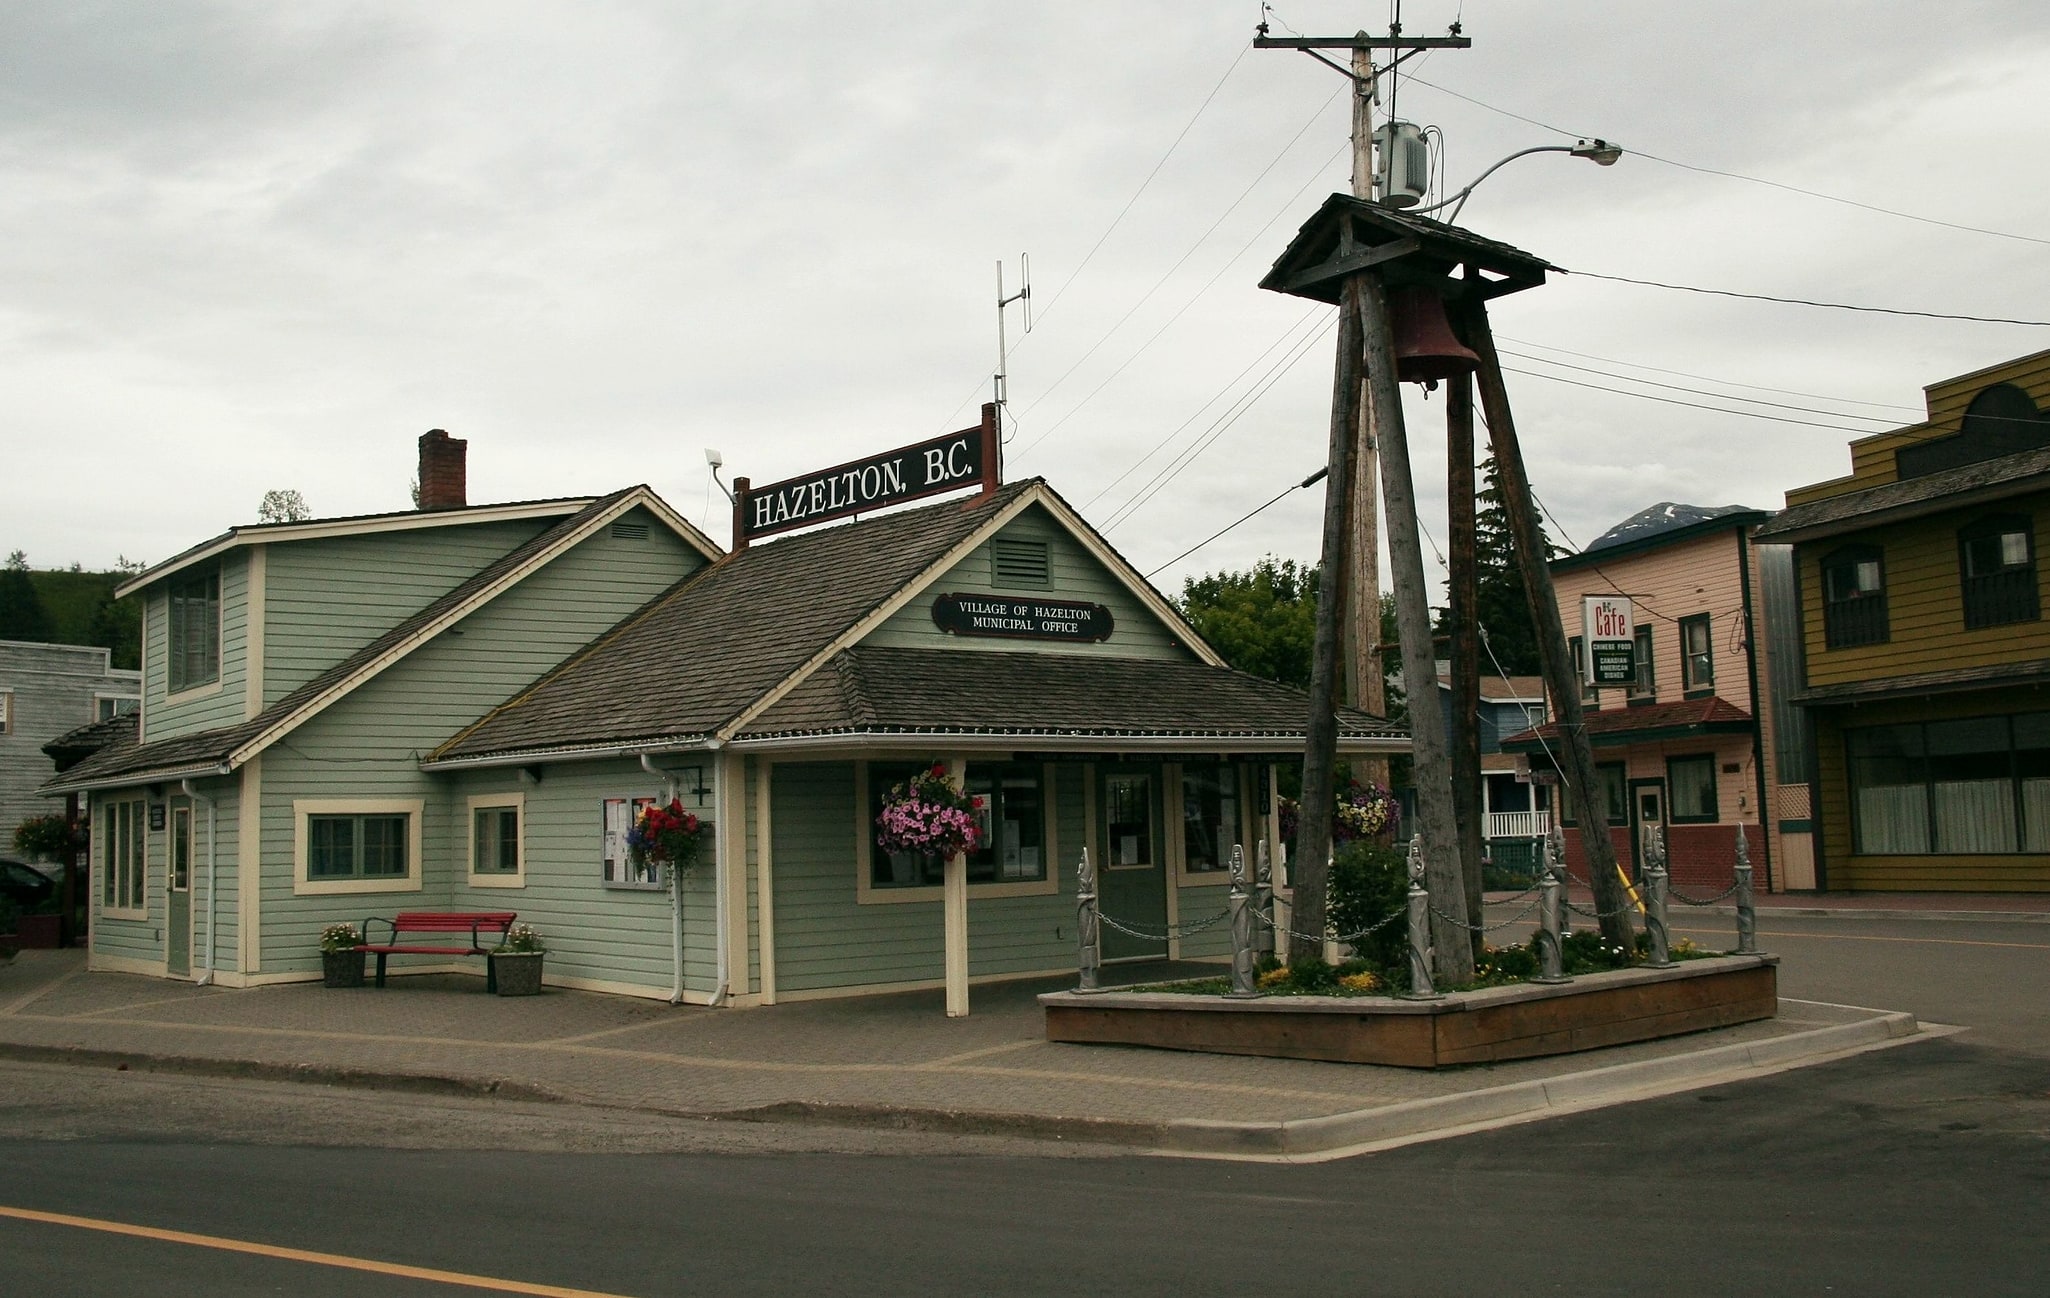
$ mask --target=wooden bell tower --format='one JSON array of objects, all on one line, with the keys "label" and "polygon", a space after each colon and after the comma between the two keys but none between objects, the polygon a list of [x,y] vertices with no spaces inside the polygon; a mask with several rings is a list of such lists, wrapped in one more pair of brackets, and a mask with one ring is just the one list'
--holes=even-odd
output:
[{"label": "wooden bell tower", "polygon": [[[1300,230],[1260,286],[1341,307],[1324,516],[1320,597],[1303,786],[1303,806],[1328,806],[1333,796],[1340,621],[1345,603],[1356,467],[1365,449],[1377,450],[1403,669],[1409,692],[1418,816],[1434,909],[1480,921],[1480,781],[1477,731],[1479,663],[1475,602],[1474,385],[1476,378],[1518,563],[1529,596],[1547,688],[1564,738],[1560,758],[1566,796],[1586,833],[1584,849],[1600,912],[1618,912],[1623,899],[1598,783],[1541,535],[1485,306],[1495,297],[1543,285],[1550,264],[1508,245],[1352,196],[1333,194]],[[1444,382],[1448,438],[1453,691],[1450,732],[1435,702],[1436,674],[1413,477],[1398,385],[1402,381]],[[1298,930],[1318,931],[1325,921],[1323,863],[1330,849],[1328,818],[1305,815],[1294,850]],[[1441,981],[1470,981],[1476,942],[1455,922],[1434,914],[1433,939]],[[1360,447],[1363,403],[1379,446]],[[1628,920],[1614,914],[1603,926],[1628,934]]]}]

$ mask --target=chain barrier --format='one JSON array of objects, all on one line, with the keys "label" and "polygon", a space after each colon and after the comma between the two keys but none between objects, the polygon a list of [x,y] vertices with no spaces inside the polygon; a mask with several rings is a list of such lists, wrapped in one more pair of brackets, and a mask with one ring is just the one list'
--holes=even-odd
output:
[{"label": "chain barrier", "polygon": [[1623,906],[1609,912],[1599,912],[1582,907],[1569,901],[1564,901],[1564,905],[1566,909],[1585,918],[1593,919],[1597,921],[1619,915],[1631,914],[1636,908],[1631,904],[1626,902]]},{"label": "chain barrier", "polygon": [[1721,893],[1707,899],[1698,899],[1685,893],[1668,883],[1667,888],[1667,896],[1686,905],[1698,907],[1713,906],[1728,898],[1738,891],[1738,883],[1734,882]]},{"label": "chain barrier", "polygon": [[1486,935],[1519,923],[1527,919],[1537,909],[1538,901],[1534,899],[1515,915],[1508,919],[1492,925],[1474,925],[1446,913],[1438,908],[1434,902],[1430,907],[1431,913],[1440,919],[1476,935]]},{"label": "chain barrier", "polygon": [[1265,915],[1255,912],[1254,920],[1277,933],[1286,932],[1291,939],[1303,942],[1321,944],[1327,940],[1339,943],[1354,943],[1387,927],[1396,920],[1406,916],[1406,908],[1392,913],[1375,924],[1352,933],[1323,936],[1306,934],[1277,923]]},{"label": "chain barrier", "polygon": [[1140,940],[1151,941],[1166,941],[1172,938],[1185,938],[1204,931],[1216,925],[1230,916],[1228,909],[1200,922],[1167,926],[1164,931],[1154,932],[1128,926],[1110,915],[1099,910],[1097,915],[1100,922],[1122,933]]}]

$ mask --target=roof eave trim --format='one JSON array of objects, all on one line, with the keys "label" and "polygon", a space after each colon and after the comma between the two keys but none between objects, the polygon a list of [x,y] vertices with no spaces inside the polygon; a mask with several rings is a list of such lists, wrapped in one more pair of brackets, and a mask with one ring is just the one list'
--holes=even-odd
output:
[{"label": "roof eave trim", "polygon": [[239,525],[218,536],[134,576],[114,589],[114,599],[122,598],[182,570],[244,545],[345,536],[376,532],[414,530],[433,526],[510,521],[532,518],[571,516],[594,503],[600,497],[582,497],[550,501],[472,507],[456,510],[402,512],[349,523],[313,520],[298,524],[272,525]]},{"label": "roof eave trim", "polygon": [[39,795],[46,796],[139,786],[189,778],[221,778],[233,774],[238,764],[222,761],[152,768],[81,780],[74,780],[59,776],[39,786],[36,791]]},{"label": "roof eave trim", "polygon": [[[1885,525],[2026,494],[2050,487],[2050,473],[2041,473],[1847,515],[1807,525],[1778,523],[1760,529],[1754,539],[1763,544],[1798,544],[1866,530]],[[1799,506],[1786,512],[1792,513],[1810,506]]]},{"label": "roof eave trim", "polygon": [[713,737],[705,735],[667,737],[627,743],[614,742],[517,750],[471,756],[420,760],[419,768],[424,771],[439,772],[524,766],[559,761],[577,761],[631,758],[668,752],[715,751],[725,745]]},{"label": "roof eave trim", "polygon": [[[959,751],[1009,751],[1021,748],[1053,748],[1097,753],[1223,751],[1274,753],[1300,753],[1305,743],[1301,735],[1228,733],[1144,734],[1075,733],[1063,731],[1021,731],[1001,733],[926,731],[865,730],[779,734],[735,739],[728,745],[737,751],[758,752],[940,746]],[[1412,750],[1408,735],[1341,735],[1337,741],[1340,752],[1404,754]]]}]

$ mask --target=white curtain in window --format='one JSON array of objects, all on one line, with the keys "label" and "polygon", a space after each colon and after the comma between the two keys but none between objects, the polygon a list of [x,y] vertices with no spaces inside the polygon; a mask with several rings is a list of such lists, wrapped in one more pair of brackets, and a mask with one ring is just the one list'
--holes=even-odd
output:
[{"label": "white curtain in window", "polygon": [[1866,854],[1921,854],[1930,851],[1924,786],[1918,784],[1871,787],[1857,790],[1855,806],[1859,852]]},{"label": "white curtain in window", "polygon": [[1962,853],[2009,853],[2016,852],[2013,787],[2011,781],[2004,780],[1938,781],[1932,785],[1938,851]]},{"label": "white curtain in window", "polygon": [[2050,778],[2026,778],[2021,781],[2025,840],[2022,850],[2026,852],[2050,852]]}]

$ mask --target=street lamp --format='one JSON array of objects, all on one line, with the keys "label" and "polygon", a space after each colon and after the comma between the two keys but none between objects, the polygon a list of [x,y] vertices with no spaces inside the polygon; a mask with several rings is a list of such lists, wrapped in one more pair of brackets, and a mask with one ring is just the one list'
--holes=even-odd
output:
[{"label": "street lamp", "polygon": [[1611,166],[1623,155],[1623,149],[1599,138],[1578,140],[1574,145],[1550,145],[1527,148],[1506,156],[1487,168],[1472,182],[1453,196],[1431,206],[1408,209],[1411,214],[1424,214],[1450,206],[1453,210],[1445,219],[1448,224],[1453,223],[1467,198],[1480,183],[1509,162],[1521,157],[1543,152],[1564,152],[1576,157],[1586,158],[1601,166]]}]

